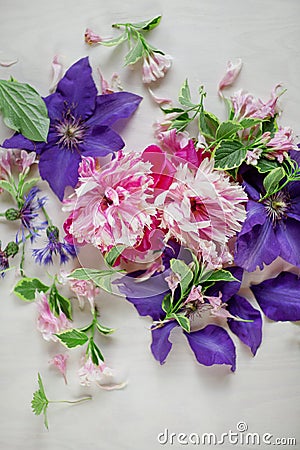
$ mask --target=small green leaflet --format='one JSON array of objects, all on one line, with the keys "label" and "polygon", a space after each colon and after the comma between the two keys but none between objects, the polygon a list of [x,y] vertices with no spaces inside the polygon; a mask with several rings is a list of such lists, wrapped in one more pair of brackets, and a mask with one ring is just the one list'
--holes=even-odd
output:
[{"label": "small green leaflet", "polygon": [[44,415],[44,425],[48,430],[47,410],[49,404],[49,400],[46,396],[44,388],[40,374],[38,372],[38,380],[39,388],[38,390],[34,392],[32,402],[31,400],[31,405],[33,412],[36,415],[40,415],[42,412]]},{"label": "small green leaflet", "polygon": [[215,162],[215,168],[218,169],[227,170],[235,168],[240,166],[246,157],[247,152],[247,148],[240,142],[236,140],[224,140],[216,147],[214,156]]},{"label": "small green leaflet", "polygon": [[86,334],[77,329],[71,329],[58,334],[55,334],[63,344],[64,344],[69,348],[75,348],[75,347],[84,345],[88,340],[88,338]]},{"label": "small green leaflet", "polygon": [[189,333],[190,331],[190,323],[189,319],[185,316],[181,314],[173,314],[173,316],[181,327],[183,328],[183,330]]},{"label": "small green leaflet", "polygon": [[104,40],[100,42],[101,45],[109,47],[116,46],[120,45],[120,44],[126,40],[127,40],[127,34],[124,32],[119,36],[115,38],[108,40]]},{"label": "small green leaflet", "polygon": [[99,347],[95,344],[93,337],[92,336],[89,340],[89,344],[88,346],[87,353],[89,353],[92,359],[92,362],[97,365],[99,365],[100,361],[104,361],[104,358]]},{"label": "small green leaflet", "polygon": [[122,273],[122,271],[118,271],[113,269],[105,270],[99,270],[93,269],[81,268],[77,269],[70,274],[68,277],[83,280],[89,280],[93,281],[95,285],[110,293],[112,292],[111,281],[112,277],[118,273]]},{"label": "small green leaflet", "polygon": [[269,160],[264,158],[260,158],[256,166],[255,166],[260,173],[264,173],[269,172],[278,167],[279,167],[279,163],[277,161]]},{"label": "small green leaflet", "polygon": [[172,119],[172,124],[171,129],[175,128],[178,131],[183,131],[189,123],[190,122],[190,118],[187,112],[184,112],[176,117],[173,121]]},{"label": "small green leaflet", "polygon": [[96,323],[96,327],[98,331],[98,332],[104,335],[108,335],[114,332],[115,330],[115,329],[103,326],[103,325],[98,322]]},{"label": "small green leaflet", "polygon": [[264,187],[266,191],[266,196],[272,195],[278,189],[280,181],[285,177],[285,172],[283,168],[284,167],[278,167],[269,172],[267,176],[264,178],[263,183]]},{"label": "small green leaflet", "polygon": [[188,80],[186,79],[182,86],[181,86],[178,99],[180,104],[187,107],[191,107],[196,106],[192,103],[191,99],[191,95],[190,90],[188,83]]},{"label": "small green leaflet", "polygon": [[13,291],[20,299],[25,301],[30,302],[35,300],[35,295],[36,291],[41,292],[46,292],[48,291],[50,287],[42,283],[39,279],[35,278],[22,278],[14,287]]},{"label": "small green leaflet", "polygon": [[5,125],[14,130],[21,133],[27,138],[34,141],[41,141],[46,142],[48,134],[50,121],[49,120],[46,105],[38,93],[30,85],[12,81],[0,80],[0,107]]},{"label": "small green leaflet", "polygon": [[125,66],[136,63],[140,58],[142,58],[144,51],[144,47],[142,42],[139,36],[138,36],[135,44],[127,54],[125,57]]},{"label": "small green leaflet", "polygon": [[0,180],[0,189],[2,189],[6,191],[14,198],[16,198],[17,193],[14,187],[9,181],[5,180]]},{"label": "small green leaflet", "polygon": [[274,116],[274,117],[267,121],[263,121],[262,124],[262,133],[269,132],[271,133],[271,137],[273,137],[274,134],[277,130],[278,132],[278,126],[276,120],[276,116]]},{"label": "small green leaflet", "polygon": [[208,272],[201,278],[201,282],[204,283],[208,283],[220,281],[225,281],[229,282],[234,281],[240,281],[234,277],[231,272],[223,269],[219,269],[221,270],[211,271],[213,272]]},{"label": "small green leaflet", "polygon": [[105,257],[105,261],[108,265],[108,266],[112,267],[115,263],[118,258],[126,248],[126,245],[121,245],[121,244],[112,248],[106,253]]},{"label": "small green leaflet", "polygon": [[221,140],[229,138],[233,135],[239,130],[243,128],[242,127],[239,123],[228,120],[229,121],[223,122],[221,123],[216,131],[216,138],[217,140]]},{"label": "small green leaflet", "polygon": [[69,320],[72,320],[72,308],[70,300],[59,293],[55,284],[51,286],[51,289],[49,295],[49,304],[52,312],[54,312],[57,316],[60,314],[61,310],[66,316]]},{"label": "small green leaflet", "polygon": [[239,122],[242,128],[245,129],[250,128],[262,122],[262,120],[261,119],[253,118],[244,118]]},{"label": "small green leaflet", "polygon": [[163,299],[162,304],[162,308],[164,312],[166,312],[167,315],[171,313],[172,309],[171,294],[169,293],[167,293]]},{"label": "small green leaflet", "polygon": [[141,29],[145,31],[149,31],[153,29],[158,26],[161,20],[162,16],[160,15],[152,19],[147,20],[136,23],[131,23],[130,25],[135,28],[137,29]]},{"label": "small green leaflet", "polygon": [[42,179],[36,177],[26,181],[24,179],[22,183],[19,183],[18,189],[19,193],[19,198],[23,198],[24,195]]},{"label": "small green leaflet", "polygon": [[188,265],[186,265],[184,261],[173,258],[173,259],[170,260],[170,265],[172,272],[173,272],[179,276],[180,278],[181,297],[185,297],[183,296],[188,292],[189,288],[190,285],[194,277],[193,271],[190,269]]},{"label": "small green leaflet", "polygon": [[220,124],[218,118],[213,114],[209,112],[205,111],[201,111],[199,115],[199,129],[203,136],[209,139],[214,140],[215,138],[216,132]]}]

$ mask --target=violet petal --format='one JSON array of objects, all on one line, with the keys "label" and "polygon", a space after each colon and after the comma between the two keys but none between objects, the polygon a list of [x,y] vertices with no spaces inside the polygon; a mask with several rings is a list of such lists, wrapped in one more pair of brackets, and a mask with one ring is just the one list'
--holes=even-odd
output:
[{"label": "violet petal", "polygon": [[269,319],[276,321],[296,321],[300,320],[300,280],[297,275],[287,272],[282,272],[275,278],[266,280],[259,284],[250,287],[256,298],[256,299],[264,313]]},{"label": "violet petal", "polygon": [[106,126],[93,126],[87,130],[85,134],[83,143],[78,146],[82,152],[83,156],[87,156],[100,157],[119,150],[124,147],[125,143],[119,135],[119,134],[114,131]]},{"label": "violet petal", "polygon": [[231,314],[237,317],[247,320],[252,320],[252,322],[243,322],[236,320],[232,319],[228,319],[228,324],[231,331],[238,336],[241,341],[249,347],[254,355],[256,354],[257,350],[261,343],[262,339],[262,320],[260,312],[256,309],[244,298],[238,295],[234,295],[227,303],[228,304],[227,309]]},{"label": "violet petal", "polygon": [[164,363],[172,347],[172,343],[168,339],[173,328],[179,325],[175,320],[170,322],[166,323],[163,327],[152,329],[152,339],[151,350],[153,355],[155,359],[159,361],[161,365]]},{"label": "violet petal", "polygon": [[289,218],[284,221],[280,221],[277,226],[275,231],[278,243],[280,247],[280,256],[286,261],[296,266],[300,267],[300,241],[299,237],[300,233],[300,223],[296,220]]},{"label": "violet petal", "polygon": [[235,372],[236,364],[236,356],[235,347],[233,342],[226,331],[221,327],[214,325],[207,325],[204,329],[189,333],[184,332],[193,351],[198,362],[207,366],[210,366],[216,364],[226,364],[231,365],[231,370]]}]

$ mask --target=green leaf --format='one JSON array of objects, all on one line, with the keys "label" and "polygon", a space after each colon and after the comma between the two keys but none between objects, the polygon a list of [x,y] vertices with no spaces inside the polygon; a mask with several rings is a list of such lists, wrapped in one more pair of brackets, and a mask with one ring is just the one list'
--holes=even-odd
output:
[{"label": "green leaf", "polygon": [[127,40],[127,35],[125,32],[123,33],[117,37],[109,40],[104,40],[99,43],[102,45],[108,47],[117,46],[119,45],[126,40]]},{"label": "green leaf", "polygon": [[83,280],[89,280],[93,281],[95,285],[110,293],[112,292],[111,284],[111,280],[113,276],[119,273],[123,273],[123,271],[113,270],[115,269],[103,270],[90,269],[84,268],[80,268],[72,272],[69,276],[69,278],[73,278]]},{"label": "green leaf", "polygon": [[53,312],[58,316],[62,311],[70,321],[71,319],[72,321],[72,306],[70,300],[59,293],[55,284],[53,284],[50,291],[49,296],[49,304],[52,312]]},{"label": "green leaf", "polygon": [[180,131],[184,130],[189,123],[190,121],[189,115],[186,111],[178,116],[173,120],[172,121],[172,126],[169,128],[174,129]]},{"label": "green leaf", "polygon": [[152,19],[150,19],[136,23],[131,23],[130,25],[135,28],[137,29],[141,29],[145,31],[149,31],[153,29],[158,26],[161,20],[162,16],[160,15]]},{"label": "green leaf", "polygon": [[31,406],[34,414],[37,415],[44,414],[44,425],[48,430],[47,410],[49,403],[49,401],[46,396],[42,380],[40,374],[38,374],[38,380],[39,388],[38,390],[34,392],[33,397],[31,402]]},{"label": "green leaf", "polygon": [[283,168],[284,167],[277,167],[268,173],[268,175],[264,178],[263,183],[264,187],[266,191],[266,195],[270,195],[275,191],[276,191],[279,186],[280,181],[285,177],[285,172]]},{"label": "green leaf", "polygon": [[174,258],[170,260],[170,266],[172,271],[180,277],[180,279],[181,297],[182,297],[188,292],[189,288],[190,285],[194,277],[193,271],[189,268],[189,266],[183,261]]},{"label": "green leaf", "polygon": [[243,129],[250,128],[262,122],[262,120],[257,118],[244,118],[239,122]]},{"label": "green leaf", "polygon": [[166,312],[167,315],[171,313],[172,309],[171,295],[169,292],[168,295],[167,293],[163,299],[162,304],[162,308],[164,312]]},{"label": "green leaf", "polygon": [[13,82],[4,80],[0,80],[0,107],[5,125],[14,130],[21,133],[27,138],[34,141],[41,141],[46,142],[50,123],[48,116],[46,105],[40,96],[30,85],[17,82]]},{"label": "green leaf", "polygon": [[199,115],[199,129],[203,136],[210,139],[215,139],[216,132],[220,124],[218,118],[213,114],[209,112],[205,111],[201,111]]},{"label": "green leaf", "polygon": [[278,167],[279,167],[279,163],[277,161],[269,160],[264,158],[260,158],[256,166],[255,166],[260,173],[264,173],[269,172]]},{"label": "green leaf", "polygon": [[271,133],[271,137],[273,137],[274,134],[277,130],[278,132],[278,127],[276,119],[276,116],[275,116],[269,120],[265,121],[263,121],[262,126],[262,133],[269,132]]},{"label": "green leaf", "polygon": [[40,181],[40,178],[36,178],[38,177],[25,181],[22,185],[20,189],[20,184],[19,187],[19,197],[23,197],[26,193]]},{"label": "green leaf", "polygon": [[218,140],[230,138],[233,135],[239,130],[243,128],[242,127],[239,123],[235,122],[229,120],[220,124],[216,132],[216,139]]},{"label": "green leaf", "polygon": [[142,42],[140,38],[138,37],[135,44],[127,54],[125,57],[125,66],[130,65],[135,63],[141,58],[142,58],[144,51],[144,47]]},{"label": "green leaf", "polygon": [[238,281],[232,274],[231,272],[223,269],[218,270],[205,273],[203,277],[201,278],[201,282],[209,283],[214,282],[214,283],[218,281],[225,281],[229,282],[234,281]]},{"label": "green leaf", "polygon": [[116,245],[116,246],[112,248],[106,253],[104,258],[106,263],[111,267],[113,266],[118,258],[126,248],[126,245],[119,244],[121,245]]},{"label": "green leaf", "polygon": [[13,186],[9,181],[5,180],[0,180],[0,189],[2,189],[6,191],[15,199],[17,194],[15,188]]},{"label": "green leaf", "polygon": [[104,358],[100,349],[95,343],[93,337],[92,337],[89,339],[88,352],[90,355],[93,363],[97,365],[99,365],[100,361],[104,362]]},{"label": "green leaf", "polygon": [[180,89],[179,95],[178,99],[180,104],[187,107],[193,107],[194,105],[191,100],[191,96],[190,89],[188,84],[188,80],[186,79]]},{"label": "green leaf", "polygon": [[77,329],[71,329],[61,333],[55,334],[63,344],[64,344],[69,348],[75,348],[75,347],[84,345],[88,340],[88,338],[86,334]]},{"label": "green leaf", "polygon": [[236,140],[224,140],[216,147],[214,156],[215,160],[215,168],[219,169],[226,170],[232,169],[240,166],[246,157],[247,152],[247,148],[240,142]]},{"label": "green leaf", "polygon": [[42,283],[39,279],[35,278],[22,278],[14,287],[13,292],[22,300],[30,302],[35,300],[35,295],[36,291],[41,292],[46,292],[49,290],[49,286],[46,285]]},{"label": "green leaf", "polygon": [[181,314],[174,314],[173,316],[181,327],[183,328],[183,330],[189,333],[190,331],[190,323],[189,319],[185,316]]},{"label": "green leaf", "polygon": [[98,322],[97,322],[96,326],[99,333],[106,335],[112,334],[115,330],[115,329],[103,326],[103,325]]}]

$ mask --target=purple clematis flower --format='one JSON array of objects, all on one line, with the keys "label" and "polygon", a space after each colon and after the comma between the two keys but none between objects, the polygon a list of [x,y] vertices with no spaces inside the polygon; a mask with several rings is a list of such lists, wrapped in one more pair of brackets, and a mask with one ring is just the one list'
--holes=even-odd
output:
[{"label": "purple clematis flower", "polygon": [[101,157],[119,150],[124,147],[124,143],[119,135],[109,127],[120,119],[129,117],[136,109],[142,98],[134,94],[126,92],[120,92],[103,95],[97,95],[97,90],[92,77],[92,70],[87,57],[72,65],[58,84],[55,92],[44,99],[47,107],[50,120],[50,127],[46,143],[30,141],[20,134],[16,134],[11,138],[6,140],[2,146],[6,148],[20,148],[30,151],[34,151],[40,155],[39,168],[41,177],[46,180],[59,199],[63,199],[66,186],[76,187],[78,179],[78,167],[82,156]]},{"label": "purple clematis flower", "polygon": [[[120,290],[135,307],[141,316],[149,315],[156,323],[151,327],[152,337],[151,351],[156,360],[163,364],[172,348],[172,344],[169,339],[172,330],[180,325],[174,320],[165,321],[166,314],[162,308],[162,302],[166,294],[171,292],[165,279],[170,273],[169,268],[161,274],[156,274],[145,282],[138,282],[128,276],[123,278]],[[209,296],[218,296],[220,291],[222,295],[222,301],[228,305],[227,309],[231,314],[252,322],[237,321],[231,318],[227,320],[230,330],[240,338],[251,350],[255,354],[261,342],[262,336],[262,321],[260,312],[254,308],[246,299],[237,295],[241,282],[243,272],[242,268],[234,267],[229,270],[238,281],[224,282],[220,281],[216,283],[204,293]],[[198,362],[207,366],[218,364],[230,365],[233,372],[236,366],[236,356],[234,343],[225,329],[212,323],[199,330],[189,332],[182,330]],[[188,317],[188,311],[181,310]],[[189,302],[189,310],[191,310],[191,302]]]},{"label": "purple clematis flower", "polygon": [[[268,265],[278,257],[282,257],[286,261],[300,268],[300,181],[294,181],[287,184],[282,190],[260,202],[261,195],[265,194],[261,178],[255,169],[248,171],[244,176],[244,185],[249,198],[247,205],[247,216],[242,229],[237,238],[235,256],[235,263],[239,266],[250,272],[255,270],[257,266],[262,270],[264,264]],[[299,158],[297,152],[293,152],[293,159]]]}]

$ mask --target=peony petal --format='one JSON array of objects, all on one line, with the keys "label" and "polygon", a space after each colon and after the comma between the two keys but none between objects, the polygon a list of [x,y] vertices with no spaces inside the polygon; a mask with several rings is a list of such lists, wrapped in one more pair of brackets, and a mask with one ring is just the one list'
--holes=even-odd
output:
[{"label": "peony petal", "polygon": [[167,323],[162,327],[152,329],[152,339],[151,350],[153,355],[155,359],[159,361],[161,365],[164,364],[167,357],[172,347],[172,343],[168,339],[173,328],[174,328],[178,325],[176,321],[172,321]]},{"label": "peony petal", "polygon": [[246,299],[238,295],[234,295],[227,303],[227,310],[233,315],[240,318],[247,320],[251,320],[254,322],[244,322],[232,319],[228,319],[228,324],[231,331],[239,337],[239,339],[249,347],[254,355],[256,354],[257,350],[261,343],[262,339],[262,320],[260,312],[254,308],[252,306]]},{"label": "peony petal", "polygon": [[226,331],[221,327],[214,325],[208,325],[203,329],[189,333],[184,332],[193,351],[198,362],[207,366],[210,366],[216,364],[224,364],[231,365],[231,370],[235,372],[236,364],[236,358],[235,347],[233,342]]},{"label": "peony petal", "polygon": [[300,320],[300,280],[297,275],[287,272],[282,272],[275,278],[266,280],[259,284],[250,287],[255,296],[257,301],[265,314],[270,319],[276,321],[296,321]]}]

